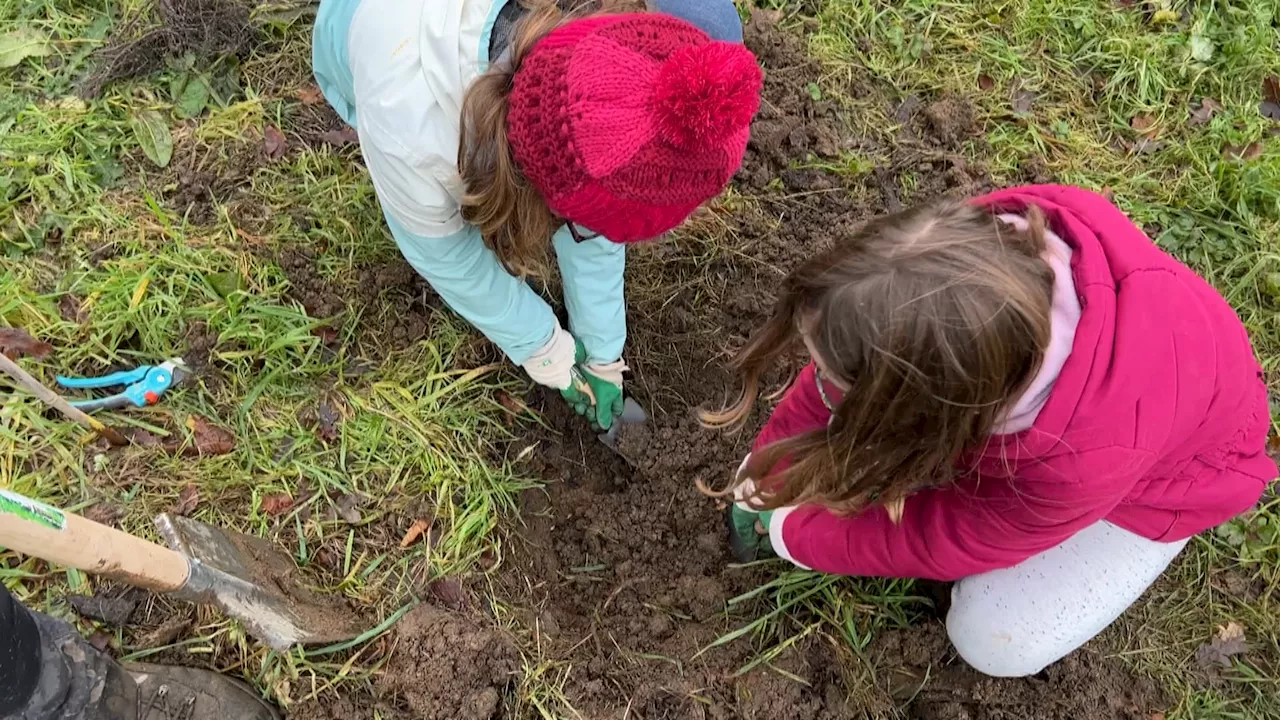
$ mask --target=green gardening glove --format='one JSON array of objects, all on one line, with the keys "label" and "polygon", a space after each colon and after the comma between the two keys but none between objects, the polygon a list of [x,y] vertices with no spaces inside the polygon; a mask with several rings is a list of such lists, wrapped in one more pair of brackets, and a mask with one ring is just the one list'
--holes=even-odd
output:
[{"label": "green gardening glove", "polygon": [[616,382],[611,377],[603,377],[595,371],[586,363],[587,357],[586,351],[581,341],[577,341],[575,355],[575,365],[572,372],[570,387],[560,392],[577,414],[587,417],[594,429],[601,430],[608,430],[623,411],[624,401],[621,382],[621,371],[626,368],[620,361],[612,364],[604,370],[616,376]]},{"label": "green gardening glove", "polygon": [[[734,503],[725,512],[725,521],[729,531],[731,551],[739,562],[750,562],[773,554],[768,530],[773,511],[765,511],[757,512],[745,509]],[[765,530],[764,535],[759,532],[760,528]]]}]

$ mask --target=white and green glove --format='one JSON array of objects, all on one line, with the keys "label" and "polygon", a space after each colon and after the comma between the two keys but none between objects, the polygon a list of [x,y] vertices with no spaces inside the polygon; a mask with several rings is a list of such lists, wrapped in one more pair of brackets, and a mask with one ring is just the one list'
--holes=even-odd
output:
[{"label": "white and green glove", "polygon": [[[725,512],[725,521],[729,534],[731,551],[739,562],[751,562],[774,554],[771,544],[769,530],[773,514],[773,510],[757,510],[745,501],[755,492],[754,480],[747,478],[734,488],[734,501]],[[743,472],[750,458],[749,454],[738,470],[739,474]]]},{"label": "white and green glove", "polygon": [[559,390],[577,414],[587,417],[594,429],[608,430],[623,410],[623,373],[629,369],[622,360],[606,363],[588,363],[584,345],[557,325],[551,339],[536,353],[522,365],[535,382]]}]

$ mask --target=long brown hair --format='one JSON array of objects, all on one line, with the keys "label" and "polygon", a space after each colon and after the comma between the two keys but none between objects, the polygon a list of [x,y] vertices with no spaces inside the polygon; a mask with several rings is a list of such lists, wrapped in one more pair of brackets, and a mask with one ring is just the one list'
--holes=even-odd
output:
[{"label": "long brown hair", "polygon": [[[811,502],[845,514],[879,503],[900,517],[903,500],[916,490],[949,482],[964,452],[982,447],[1001,416],[1037,371],[1049,339],[1053,273],[1043,258],[1045,219],[1036,207],[1027,211],[1028,229],[1019,231],[979,207],[952,202],[922,206],[872,221],[853,236],[797,268],[785,280],[772,315],[730,362],[741,375],[744,389],[736,402],[721,411],[702,413],[704,424],[721,427],[741,425],[758,396],[761,374],[783,354],[797,345],[804,331],[834,381],[848,387],[827,428],[774,443],[755,453],[733,486],[753,477],[757,486],[749,501],[762,510]],[[770,473],[785,457],[792,463],[778,473]]]},{"label": "long brown hair", "polygon": [[554,0],[520,0],[528,11],[513,30],[508,61],[494,64],[472,84],[465,94],[461,113],[458,168],[466,189],[461,208],[463,219],[478,227],[487,245],[510,272],[517,275],[545,276],[548,267],[551,238],[562,222],[551,211],[540,194],[520,171],[512,154],[507,134],[508,100],[516,73],[532,48],[556,27],[570,20],[602,13],[637,12],[646,10],[645,0],[591,0],[567,3],[572,9],[565,10]]}]

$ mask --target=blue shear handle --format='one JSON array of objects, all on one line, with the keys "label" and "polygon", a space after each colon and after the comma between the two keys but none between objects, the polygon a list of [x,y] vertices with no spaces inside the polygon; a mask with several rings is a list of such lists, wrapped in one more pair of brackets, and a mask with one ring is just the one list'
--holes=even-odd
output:
[{"label": "blue shear handle", "polygon": [[145,401],[141,403],[122,393],[104,398],[70,402],[71,406],[76,408],[84,412],[92,412],[104,409],[117,409],[131,404],[138,407],[145,405]]},{"label": "blue shear handle", "polygon": [[152,366],[142,366],[132,370],[115,372],[102,377],[92,378],[77,378],[60,376],[56,377],[56,382],[61,386],[74,389],[97,388],[131,384],[143,380]]}]

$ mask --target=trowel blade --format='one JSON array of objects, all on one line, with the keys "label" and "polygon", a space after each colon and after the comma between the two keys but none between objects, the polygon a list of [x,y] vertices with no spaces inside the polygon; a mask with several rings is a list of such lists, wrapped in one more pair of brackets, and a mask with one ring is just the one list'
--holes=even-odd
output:
[{"label": "trowel blade", "polygon": [[643,424],[648,418],[646,411],[632,398],[628,397],[624,401],[622,413],[617,417],[608,431],[598,434],[598,438],[601,442],[612,450],[617,451],[617,438],[622,426]]}]

